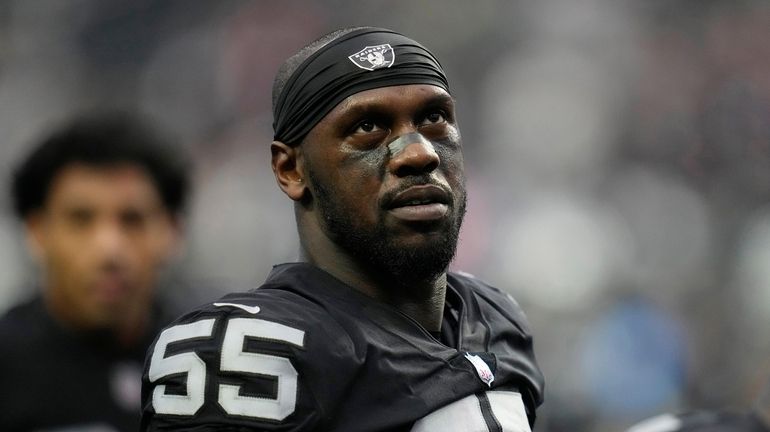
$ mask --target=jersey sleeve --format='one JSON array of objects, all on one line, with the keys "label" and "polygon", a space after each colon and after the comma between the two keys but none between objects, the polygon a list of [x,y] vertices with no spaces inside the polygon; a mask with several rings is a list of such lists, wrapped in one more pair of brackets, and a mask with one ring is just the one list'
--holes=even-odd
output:
[{"label": "jersey sleeve", "polygon": [[316,305],[286,291],[259,289],[251,293],[231,295],[183,316],[161,332],[149,350],[145,364],[142,386],[142,431],[309,431],[322,430],[351,377],[362,363],[348,334]]},{"label": "jersey sleeve", "polygon": [[500,367],[509,371],[517,377],[517,390],[522,396],[530,422],[534,424],[537,409],[544,401],[544,378],[535,357],[532,334],[528,320],[523,310],[511,295],[476,278],[466,273],[451,273],[449,280],[454,284],[462,284],[470,288],[475,294],[479,302],[481,310],[481,319],[490,330],[489,347],[496,354]]}]

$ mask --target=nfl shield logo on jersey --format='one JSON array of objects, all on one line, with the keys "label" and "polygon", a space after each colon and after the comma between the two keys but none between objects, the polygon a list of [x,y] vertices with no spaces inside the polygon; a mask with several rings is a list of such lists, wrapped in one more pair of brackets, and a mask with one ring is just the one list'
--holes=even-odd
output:
[{"label": "nfl shield logo on jersey", "polygon": [[349,56],[349,59],[358,67],[370,71],[383,68],[388,68],[394,64],[395,56],[393,49],[389,44],[381,44],[383,45],[367,46],[361,50]]},{"label": "nfl shield logo on jersey", "polygon": [[487,364],[482,358],[477,355],[469,353],[465,353],[465,357],[475,368],[477,372],[480,379],[486,384],[490,387],[494,380],[494,376],[491,370]]}]

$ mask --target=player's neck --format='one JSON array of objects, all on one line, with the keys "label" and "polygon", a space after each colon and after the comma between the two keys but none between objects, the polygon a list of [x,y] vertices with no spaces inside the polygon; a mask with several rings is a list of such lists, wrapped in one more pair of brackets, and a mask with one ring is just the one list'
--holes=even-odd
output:
[{"label": "player's neck", "polygon": [[119,323],[114,329],[119,345],[125,348],[130,348],[135,346],[140,343],[148,330],[149,324],[150,326],[151,317],[149,313],[142,313],[142,314],[128,318],[124,321]]},{"label": "player's neck", "polygon": [[440,331],[442,321],[446,287],[446,274],[444,273],[430,280],[411,280],[405,283],[392,275],[384,274],[375,269],[369,268],[343,251],[336,245],[329,241],[325,242],[315,238],[301,237],[300,259],[318,267],[365,295],[392,306],[421,324],[427,331]]},{"label": "player's neck", "polygon": [[395,294],[391,291],[386,292],[387,296],[379,300],[389,304],[419,323],[429,332],[437,332],[441,330],[445,302],[446,286],[446,278],[444,274],[439,281],[434,281],[434,286],[429,297],[416,299],[407,295],[399,294]]},{"label": "player's neck", "polygon": [[73,332],[85,334],[97,332],[108,332],[113,335],[116,345],[125,348],[130,348],[136,345],[143,338],[151,320],[150,306],[133,308],[133,311],[128,311],[118,318],[108,322],[100,322],[90,321],[75,307],[62,300],[62,296],[51,290],[47,290],[43,298],[46,309],[55,322],[63,328]]}]

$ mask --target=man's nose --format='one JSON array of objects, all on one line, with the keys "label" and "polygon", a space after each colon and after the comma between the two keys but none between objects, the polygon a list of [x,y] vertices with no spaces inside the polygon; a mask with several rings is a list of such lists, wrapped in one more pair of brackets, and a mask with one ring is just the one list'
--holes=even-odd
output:
[{"label": "man's nose", "polygon": [[125,235],[117,224],[113,223],[102,223],[95,229],[94,236],[94,243],[99,252],[104,255],[115,256],[121,255],[126,246],[125,242],[126,240]]},{"label": "man's nose", "polygon": [[440,163],[440,158],[431,142],[425,138],[422,134],[416,132],[412,132],[399,136],[388,144],[390,155],[389,168],[392,173],[400,177],[430,173],[436,169]]}]

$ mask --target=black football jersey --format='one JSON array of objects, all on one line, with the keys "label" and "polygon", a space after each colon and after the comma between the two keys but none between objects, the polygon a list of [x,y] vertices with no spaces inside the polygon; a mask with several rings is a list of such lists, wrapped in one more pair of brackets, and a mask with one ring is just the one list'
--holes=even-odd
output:
[{"label": "black football jersey", "polygon": [[78,332],[65,328],[52,318],[45,307],[41,297],[13,308],[0,319],[0,432],[62,432],[67,431],[90,432],[134,432],[139,428],[141,408],[140,390],[143,362],[148,348],[157,332],[170,321],[160,308],[156,308],[146,337],[130,348],[121,347],[113,334],[106,332]]},{"label": "black football jersey", "polygon": [[642,422],[628,430],[628,432],[770,432],[766,425],[754,414],[700,411],[691,413],[676,415],[665,414]]},{"label": "black football jersey", "polygon": [[197,431],[417,431],[511,431],[529,431],[543,396],[543,378],[534,357],[530,332],[523,312],[511,297],[467,275],[448,274],[447,300],[453,305],[455,328],[447,335],[433,335],[411,318],[392,307],[365,296],[329,274],[307,263],[277,265],[263,286],[250,292],[229,295],[183,316],[159,335],[149,352],[145,366],[142,394],[143,404],[142,431],[192,430]]}]

